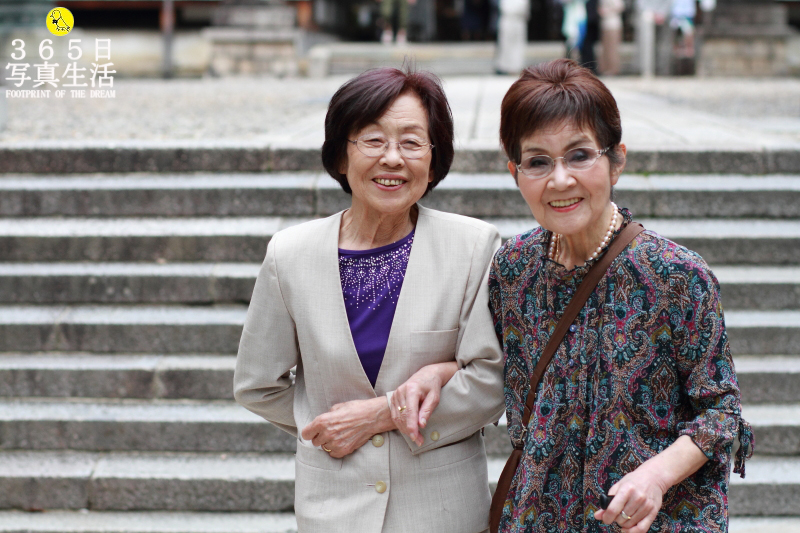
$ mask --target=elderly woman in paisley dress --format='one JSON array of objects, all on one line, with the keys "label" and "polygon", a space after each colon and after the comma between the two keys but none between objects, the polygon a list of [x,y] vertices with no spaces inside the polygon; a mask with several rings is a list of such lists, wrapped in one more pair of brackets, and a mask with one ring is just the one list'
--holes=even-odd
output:
[{"label": "elderly woman in paisley dress", "polygon": [[[490,306],[505,355],[505,400],[509,434],[515,443],[523,439],[524,452],[505,503],[499,530],[505,533],[595,532],[621,529],[626,532],[724,532],[728,526],[727,491],[733,440],[738,436],[740,444],[733,471],[744,475],[744,461],[752,452],[752,431],[740,414],[740,394],[725,327],[717,280],[701,256],[649,230],[640,234],[615,259],[566,334],[536,390],[536,402],[526,433],[520,425],[529,388],[529,377],[558,320],[584,276],[633,215],[611,202],[613,188],[624,166],[626,154],[617,104],[608,89],[589,71],[566,59],[528,68],[506,93],[501,110],[501,141],[509,159],[508,168],[540,226],[508,240],[495,256],[490,273]],[[614,496],[609,508],[602,510],[598,500],[602,492]]]},{"label": "elderly woman in paisley dress", "polygon": [[487,530],[490,499],[486,458],[481,428],[502,415],[502,352],[496,337],[488,304],[488,268],[500,241],[496,228],[482,221],[424,208],[416,203],[446,177],[454,156],[452,115],[441,84],[433,75],[387,68],[368,71],[345,83],[332,97],[326,118],[322,159],[326,170],[352,199],[349,208],[334,215],[284,229],[273,236],[255,286],[240,343],[234,380],[235,397],[241,404],[297,438],[295,462],[295,511],[299,533],[406,533],[420,531],[477,533]]}]

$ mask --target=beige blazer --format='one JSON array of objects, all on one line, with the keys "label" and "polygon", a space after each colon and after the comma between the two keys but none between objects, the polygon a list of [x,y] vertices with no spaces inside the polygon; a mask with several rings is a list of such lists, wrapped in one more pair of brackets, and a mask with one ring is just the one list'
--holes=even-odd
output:
[{"label": "beige blazer", "polygon": [[[408,533],[415,532],[479,533],[488,527],[489,492],[485,452],[480,428],[498,419],[503,410],[501,348],[495,335],[488,304],[487,280],[489,263],[500,242],[496,228],[482,221],[420,207],[415,237],[383,361],[374,390],[364,372],[353,343],[341,289],[338,261],[338,242],[341,214],[291,227],[277,233],[268,244],[266,257],[257,279],[239,347],[234,382],[235,399],[245,407],[298,438],[296,454],[295,507],[299,533]],[[340,460],[298,437],[303,427],[337,403],[386,395],[424,365],[456,359],[461,368],[442,390],[441,401],[422,433],[426,440],[421,448],[395,430],[384,435],[383,444],[377,438]]]}]

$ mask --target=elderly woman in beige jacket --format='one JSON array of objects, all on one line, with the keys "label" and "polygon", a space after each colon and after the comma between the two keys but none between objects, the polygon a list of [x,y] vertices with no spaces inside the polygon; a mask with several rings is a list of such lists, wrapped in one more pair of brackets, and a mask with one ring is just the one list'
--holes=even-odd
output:
[{"label": "elderly woman in beige jacket", "polygon": [[453,158],[453,124],[449,107],[438,79],[426,73],[407,73],[389,68],[369,71],[347,82],[332,98],[326,119],[323,165],[353,199],[350,208],[335,215],[281,230],[272,238],[255,287],[240,344],[234,381],[235,397],[243,406],[297,437],[295,510],[300,533],[405,533],[423,531],[478,533],[488,528],[489,487],[481,427],[498,419],[502,412],[502,356],[488,307],[487,270],[500,240],[496,228],[478,220],[423,208],[417,202],[446,176]]}]

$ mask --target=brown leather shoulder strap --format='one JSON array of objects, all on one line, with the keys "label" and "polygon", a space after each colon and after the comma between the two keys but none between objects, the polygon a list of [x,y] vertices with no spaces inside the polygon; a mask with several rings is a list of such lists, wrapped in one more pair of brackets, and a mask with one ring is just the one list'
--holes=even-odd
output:
[{"label": "brown leather shoulder strap", "polygon": [[522,421],[523,431],[528,427],[535,399],[536,388],[571,324],[575,319],[614,259],[629,245],[632,240],[644,230],[643,226],[636,222],[630,222],[611,244],[608,250],[594,266],[589,271],[562,315],[532,374]]}]

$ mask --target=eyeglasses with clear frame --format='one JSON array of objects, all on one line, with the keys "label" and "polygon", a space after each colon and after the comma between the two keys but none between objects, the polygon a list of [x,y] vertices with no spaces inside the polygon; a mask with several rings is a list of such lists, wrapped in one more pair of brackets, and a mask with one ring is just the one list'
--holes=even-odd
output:
[{"label": "eyeglasses with clear frame", "polygon": [[371,134],[361,136],[355,140],[348,139],[348,142],[353,143],[362,154],[368,157],[381,157],[388,149],[390,144],[396,144],[401,155],[406,159],[419,159],[425,156],[434,146],[424,140],[414,137],[408,138],[401,141],[390,141],[381,135]]},{"label": "eyeglasses with clear frame", "polygon": [[602,157],[610,148],[606,148],[601,150],[589,147],[579,147],[567,151],[563,156],[555,158],[545,155],[533,155],[522,160],[522,162],[516,165],[517,170],[528,178],[533,179],[540,179],[549,176],[555,167],[556,160],[562,159],[568,169],[576,171],[586,170],[592,167],[600,157]]}]

